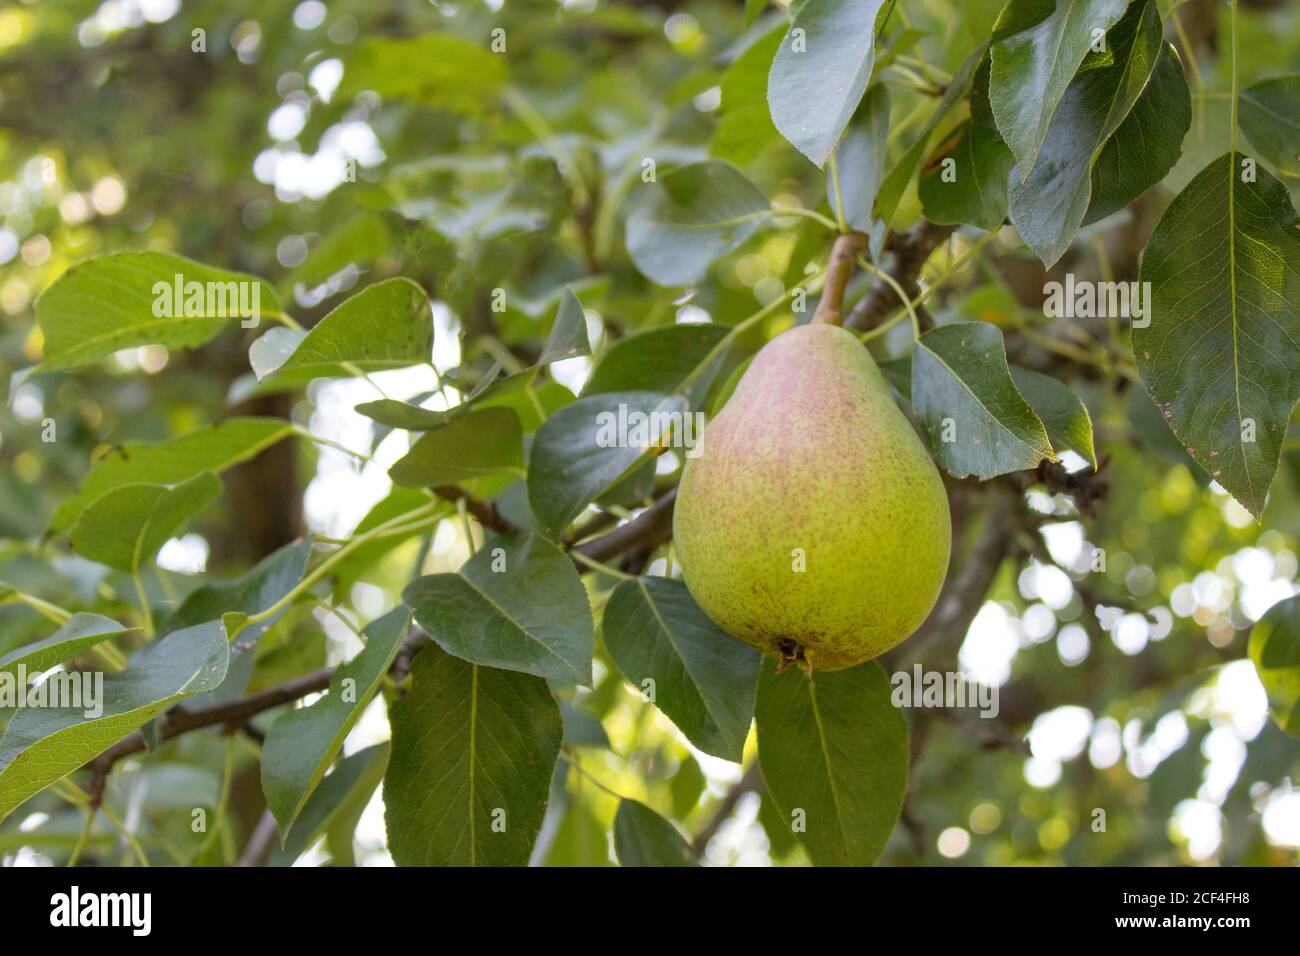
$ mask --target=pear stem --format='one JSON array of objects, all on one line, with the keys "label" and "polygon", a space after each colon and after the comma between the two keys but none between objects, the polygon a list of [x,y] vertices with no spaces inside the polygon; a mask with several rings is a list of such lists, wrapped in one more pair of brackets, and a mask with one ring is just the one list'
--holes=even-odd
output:
[{"label": "pear stem", "polygon": [[821,296],[811,322],[841,325],[842,319],[841,308],[846,285],[853,272],[855,261],[867,248],[867,237],[861,233],[849,232],[839,236],[833,245]]}]

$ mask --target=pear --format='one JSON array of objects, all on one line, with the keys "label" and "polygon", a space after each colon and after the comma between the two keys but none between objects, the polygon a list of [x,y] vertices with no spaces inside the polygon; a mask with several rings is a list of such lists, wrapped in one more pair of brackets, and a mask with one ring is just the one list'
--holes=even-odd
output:
[{"label": "pear", "polygon": [[674,512],[674,541],[685,584],[699,605],[724,630],[763,651],[811,671],[844,669],[883,653],[912,634],[932,610],[947,572],[951,545],[951,524],[944,483],[921,441],[896,404],[878,367],[857,337],[836,325],[817,323],[787,329],[760,349],[721,412],[708,424],[693,458],[687,457]]}]

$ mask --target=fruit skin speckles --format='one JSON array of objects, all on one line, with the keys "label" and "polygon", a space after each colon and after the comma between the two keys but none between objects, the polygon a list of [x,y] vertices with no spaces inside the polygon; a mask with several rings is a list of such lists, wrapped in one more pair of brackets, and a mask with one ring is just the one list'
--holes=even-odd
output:
[{"label": "fruit skin speckles", "polygon": [[728,632],[767,653],[789,660],[803,658],[815,670],[838,670],[874,657],[903,641],[923,622],[935,603],[947,571],[951,546],[951,523],[943,481],[923,445],[895,403],[873,359],[853,334],[831,324],[816,324],[792,328],[772,340],[756,356],[725,407],[704,432],[702,456],[687,460],[674,513],[674,540],[686,585],[702,608]]}]

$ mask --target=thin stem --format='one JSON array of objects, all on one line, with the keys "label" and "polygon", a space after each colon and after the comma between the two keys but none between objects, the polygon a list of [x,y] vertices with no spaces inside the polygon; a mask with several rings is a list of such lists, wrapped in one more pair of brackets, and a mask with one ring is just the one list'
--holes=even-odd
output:
[{"label": "thin stem", "polygon": [[1232,69],[1231,78],[1231,98],[1230,111],[1231,143],[1230,149],[1233,154],[1237,153],[1238,133],[1238,120],[1237,115],[1239,91],[1238,68],[1239,55],[1238,40],[1238,0],[1231,0],[1230,8],[1231,12]]},{"label": "thin stem", "polygon": [[677,387],[675,394],[684,394],[687,388],[691,384],[721,355],[727,350],[742,333],[777,311],[800,289],[809,289],[827,274],[825,269],[790,288],[781,296],[737,324],[714,346]]},{"label": "thin stem", "polygon": [[15,591],[8,596],[7,600],[14,600],[27,605],[55,624],[62,626],[72,617],[72,613],[59,606],[22,591]]},{"label": "thin stem", "polygon": [[139,602],[143,623],[144,636],[146,640],[151,640],[154,635],[154,628],[151,608],[138,567],[132,570],[132,578]]},{"label": "thin stem", "polygon": [[857,261],[859,266],[883,279],[894,291],[906,308],[906,312],[910,317],[913,328],[914,338],[919,340],[922,333],[919,318],[911,301],[906,291],[898,281],[887,272],[876,267],[863,257],[859,257]]},{"label": "thin stem", "polygon": [[839,231],[844,234],[849,232],[846,220],[841,190],[836,151],[832,151],[829,161],[830,176],[835,203],[834,210]]},{"label": "thin stem", "polygon": [[218,804],[214,811],[212,824],[205,838],[195,855],[195,859],[201,861],[216,836],[223,827],[230,795],[235,741],[235,735],[227,737],[227,743],[222,786]]},{"label": "thin stem", "polygon": [[380,538],[407,533],[441,520],[443,508],[435,501],[389,520],[368,531],[354,537],[336,552],[328,557],[296,586],[266,610],[246,618],[230,637],[232,641],[245,627],[272,618],[313,586],[338,562],[364,544]]},{"label": "thin stem", "polygon": [[621,571],[589,557],[575,548],[569,551],[570,556],[590,568],[622,580],[637,580],[636,576]]},{"label": "thin stem", "polygon": [[86,822],[67,862],[66,867],[75,867],[89,840],[96,816],[96,810],[88,805],[83,808],[86,815]]},{"label": "thin stem", "polygon": [[580,765],[576,760],[565,753],[561,753],[558,758],[562,760],[583,777],[589,781],[599,789],[609,795],[621,800],[626,799],[620,794],[609,787],[593,776]]}]

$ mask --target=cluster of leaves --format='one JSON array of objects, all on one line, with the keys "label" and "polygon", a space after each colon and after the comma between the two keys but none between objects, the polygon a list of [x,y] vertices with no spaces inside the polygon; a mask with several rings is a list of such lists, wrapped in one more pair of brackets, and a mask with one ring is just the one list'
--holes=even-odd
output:
[{"label": "cluster of leaves", "polygon": [[[42,522],[43,543],[16,546],[0,599],[20,612],[0,643],[0,674],[69,664],[106,668],[104,713],[28,708],[0,716],[0,820],[27,802],[66,800],[88,811],[71,857],[96,848],[96,821],[130,779],[156,772],[164,818],[138,856],[230,862],[238,821],[192,836],[193,775],[225,758],[217,809],[229,818],[264,805],[280,829],[275,861],[292,861],[323,838],[335,862],[351,862],[356,823],[382,780],[389,850],[399,864],[603,862],[606,829],[623,865],[693,865],[705,846],[675,825],[701,808],[705,755],[761,768],[762,822],[775,856],[803,853],[816,864],[869,864],[884,853],[906,802],[937,795],[909,758],[918,745],[878,663],[803,680],[721,632],[672,573],[668,520],[679,467],[652,442],[612,448],[598,438],[602,414],[716,412],[754,350],[829,293],[830,249],[838,234],[862,233],[866,253],[842,303],[959,495],[994,498],[1009,476],[1032,485],[1068,449],[1095,479],[1103,451],[1139,441],[1263,516],[1300,386],[1300,233],[1291,196],[1300,144],[1281,118],[1300,115],[1300,79],[1274,76],[1230,94],[1235,122],[1158,219],[1136,277],[1151,284],[1150,326],[1133,328],[1133,364],[1117,338],[1064,341],[1027,328],[1026,310],[995,282],[936,320],[937,291],[998,245],[1052,267],[1077,250],[1080,231],[1131,208],[1176,173],[1194,127],[1192,95],[1155,0],[1070,0],[969,4],[945,35],[916,28],[893,0],[809,0],[785,10],[702,8],[665,31],[687,66],[663,60],[660,15],[617,5],[555,17],[547,4],[443,14],[399,37],[366,32],[346,50],[335,104],[362,104],[390,161],[299,214],[311,251],[277,283],[267,255],[193,260],[165,250],[110,251],[62,270],[34,303],[40,362],[13,379],[49,395],[131,349],[197,350],[199,370],[229,342],[248,347],[215,404],[256,411],[162,430],[177,436],[103,449]],[[212,515],[232,479],[294,441],[306,456],[328,442],[277,401],[349,378],[381,390],[354,410],[372,423],[373,448],[347,453],[370,468],[385,441],[403,447],[386,472],[392,488],[345,537],[277,541],[237,578],[166,575],[154,561],[163,544]],[[638,704],[634,741],[668,791],[618,789],[612,820],[599,821],[582,795],[584,749],[606,749],[626,700]],[[1292,600],[1258,630],[1250,649],[1282,726],[1295,733],[1300,639]],[[157,288],[175,279],[256,288],[265,327],[240,344],[241,314],[156,315]],[[318,616],[362,617],[353,584],[394,579],[400,603],[357,629],[362,651],[329,670]],[[430,293],[459,319],[460,364],[434,369],[438,390],[394,400],[380,388],[384,372],[431,364],[436,332]],[[1029,550],[1004,543],[978,592],[956,594],[965,624]],[[344,743],[377,697],[387,709],[392,741],[345,753]],[[582,43],[572,33],[640,51],[629,65],[547,55]],[[1089,407],[1111,413],[1106,384],[1129,393],[1111,448],[1100,444]],[[444,570],[430,557],[439,533],[460,535],[471,556]],[[579,395],[562,386],[556,362],[591,362]],[[190,23],[174,22],[157,42],[187,51]],[[912,257],[902,246],[929,226],[949,227]],[[877,287],[899,292],[879,315],[867,308]],[[693,748],[646,724],[657,710]],[[593,358],[588,321],[600,316],[604,341]],[[966,516],[959,539],[1000,520]],[[262,786],[235,794],[246,761]],[[726,51],[718,64],[691,53],[711,44]],[[189,729],[232,729],[228,742]],[[772,282],[735,282],[746,267]],[[716,119],[696,106],[717,93]],[[1131,518],[1138,499],[1111,506]]]}]

